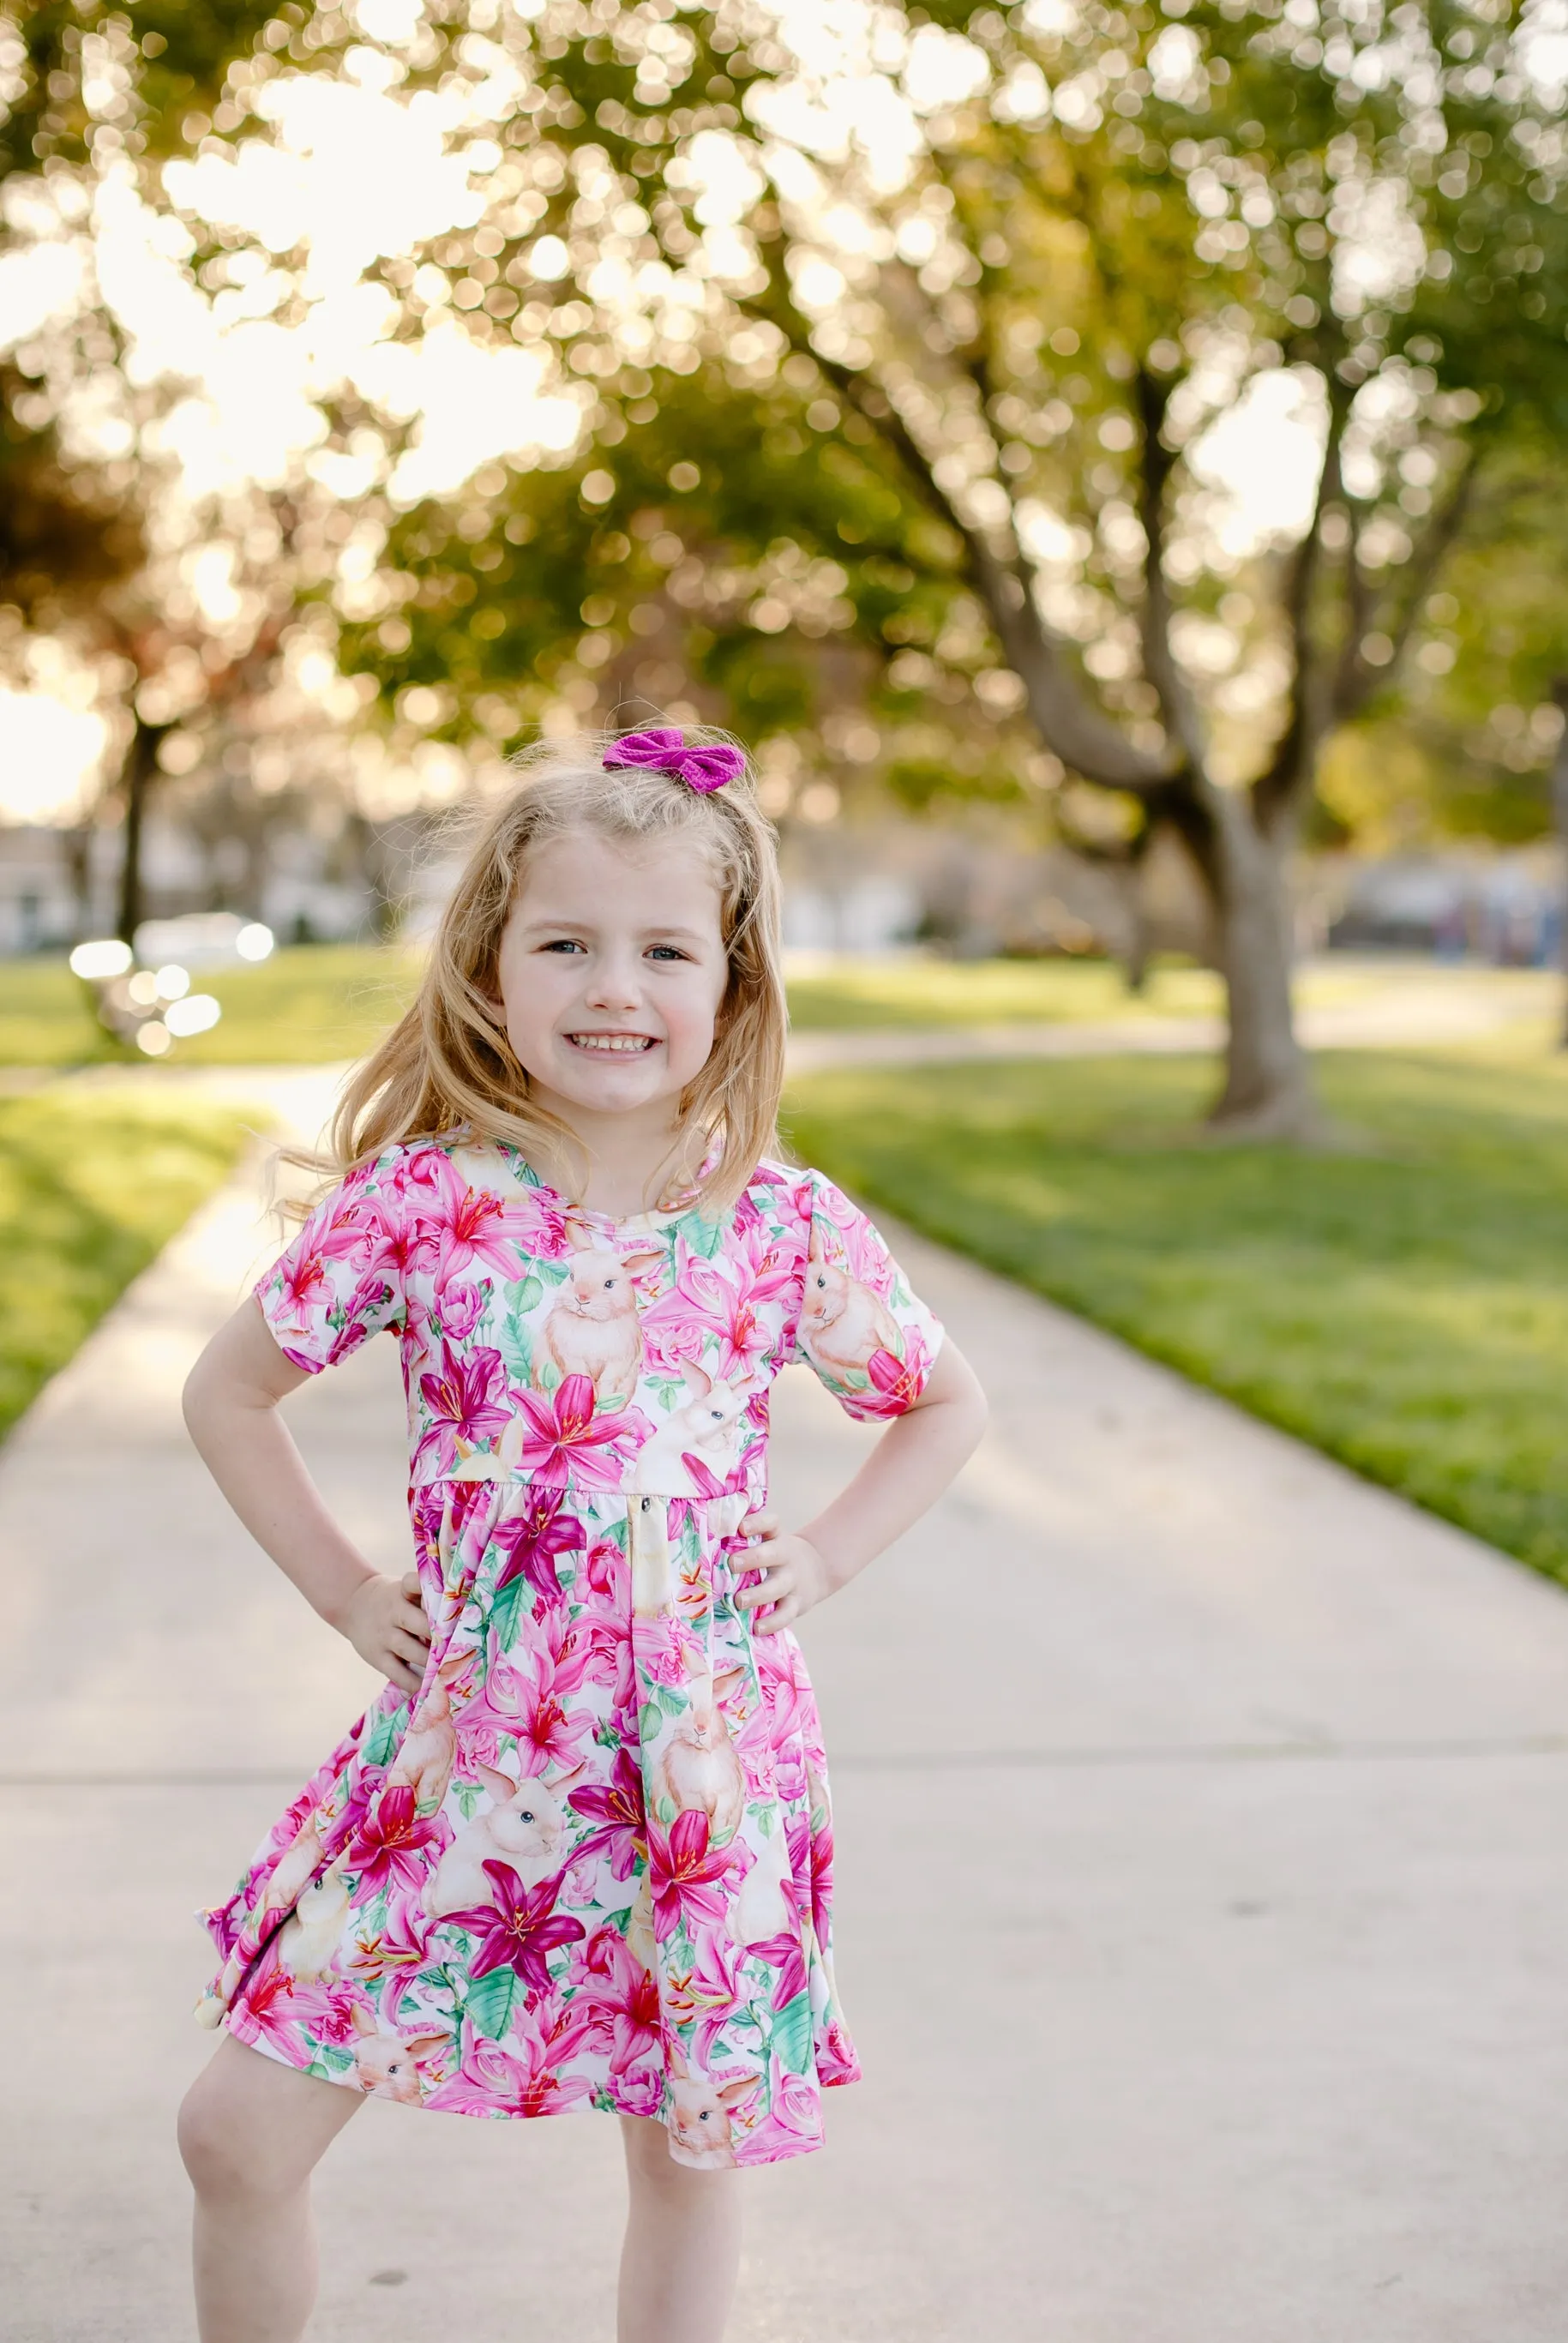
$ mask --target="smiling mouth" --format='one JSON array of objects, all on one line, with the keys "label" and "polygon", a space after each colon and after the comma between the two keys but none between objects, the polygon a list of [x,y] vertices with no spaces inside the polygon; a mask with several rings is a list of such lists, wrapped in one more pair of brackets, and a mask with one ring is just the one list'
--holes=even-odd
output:
[{"label": "smiling mouth", "polygon": [[644,1055],[658,1045],[654,1037],[628,1032],[589,1032],[569,1033],[565,1037],[573,1048],[597,1054]]}]

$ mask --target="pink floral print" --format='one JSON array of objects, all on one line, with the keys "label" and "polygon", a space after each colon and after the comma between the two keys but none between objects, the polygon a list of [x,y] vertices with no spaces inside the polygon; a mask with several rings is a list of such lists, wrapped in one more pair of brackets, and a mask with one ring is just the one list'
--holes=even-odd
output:
[{"label": "pink floral print", "polygon": [[782,1365],[804,1360],[853,1416],[887,1420],[918,1399],[941,1337],[869,1222],[821,1175],[765,1162],[734,1209],[609,1218],[567,1205],[512,1149],[452,1141],[395,1148],[328,1196],[256,1290],[266,1322],[291,1359],[316,1373],[385,1329],[399,1338],[409,1413],[411,1526],[433,1644],[417,1698],[387,1687],[275,1825],[228,1900],[205,1915],[224,1965],[199,2013],[270,2056],[349,2088],[413,2105],[504,2120],[587,2107],[662,2119],[676,2160],[696,2166],[769,2164],[821,2145],[820,2091],[859,2077],[832,1978],[831,1815],[817,1704],[794,1637],[755,1638],[734,1596],[747,1564],[737,1524],[765,1501],[769,1389]]}]

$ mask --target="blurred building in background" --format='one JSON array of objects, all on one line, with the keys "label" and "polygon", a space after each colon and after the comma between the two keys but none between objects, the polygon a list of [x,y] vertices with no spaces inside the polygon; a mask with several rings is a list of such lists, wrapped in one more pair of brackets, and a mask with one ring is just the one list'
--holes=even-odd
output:
[{"label": "blurred building in background", "polygon": [[[891,815],[782,822],[786,943],[795,953],[873,954],[918,947],[957,957],[1104,955],[1134,968],[1160,952],[1213,958],[1208,907],[1181,850],[1167,835],[1140,858],[1085,855],[999,816],[951,824]],[[171,808],[149,815],[143,845],[145,915],[153,920],[221,910],[265,923],[283,944],[427,939],[461,864],[454,809],[412,811],[377,822],[346,810],[336,824],[274,821],[264,837],[194,823]],[[1403,951],[1518,966],[1548,965],[1562,954],[1563,873],[1560,849],[1538,846],[1372,858],[1333,854],[1302,858],[1295,873],[1299,949]],[[113,931],[123,847],[119,826],[0,825],[0,957],[64,950],[81,939]]]},{"label": "blurred building in background", "polygon": [[[437,848],[439,817],[415,813],[376,825],[350,818],[335,835],[302,827],[273,829],[262,860],[241,835],[206,839],[176,819],[155,812],[147,820],[143,844],[144,915],[154,920],[212,910],[231,910],[267,925],[283,943],[370,940],[403,932],[426,933],[451,880]],[[117,825],[72,829],[0,824],[0,957],[63,950],[83,938],[114,931],[123,845]]]},{"label": "blurred building in background", "polygon": [[1309,917],[1309,940],[1337,949],[1396,950],[1511,966],[1544,966],[1557,963],[1563,950],[1564,877],[1563,853],[1555,845],[1543,844],[1509,851],[1396,856],[1318,866],[1312,873],[1314,921]]}]

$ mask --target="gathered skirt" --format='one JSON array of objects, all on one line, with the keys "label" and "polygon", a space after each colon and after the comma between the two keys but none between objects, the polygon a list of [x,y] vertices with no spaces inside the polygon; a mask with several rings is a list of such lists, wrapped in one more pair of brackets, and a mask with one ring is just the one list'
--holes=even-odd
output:
[{"label": "gathered skirt", "polygon": [[820,2089],[857,2080],[859,2069],[836,2000],[831,1957],[831,1818],[819,1718],[792,1634],[754,1636],[733,1595],[748,1558],[734,1532],[744,1503],[561,1488],[516,1477],[424,1483],[410,1497],[417,1564],[433,1641],[417,1697],[387,1687],[266,1837],[230,1899],[204,1915],[224,1964],[196,2014],[267,2056],[359,2093],[480,2117],[532,2117],[586,2107],[662,2121],[675,2159],[699,2167],[772,2163],[821,2145]]}]

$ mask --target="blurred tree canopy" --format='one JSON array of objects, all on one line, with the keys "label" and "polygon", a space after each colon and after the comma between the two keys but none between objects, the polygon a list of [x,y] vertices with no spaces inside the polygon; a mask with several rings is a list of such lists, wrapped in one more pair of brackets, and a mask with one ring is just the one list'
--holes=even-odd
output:
[{"label": "blurred tree canopy", "polygon": [[[789,18],[750,6],[618,8],[553,0],[528,21],[488,6],[410,16],[385,54],[404,86],[467,85],[495,133],[478,222],[383,268],[410,336],[455,313],[471,335],[538,349],[581,427],[559,465],[486,466],[445,508],[384,509],[377,570],[345,598],[347,658],[375,671],[413,723],[487,721],[499,733],[552,695],[578,712],[676,698],[765,736],[828,726],[918,789],[958,729],[978,767],[1049,784],[1062,768],[1181,836],[1209,890],[1232,1010],[1223,1116],[1248,1129],[1307,1130],[1313,1104],[1291,1027],[1283,863],[1331,738],[1391,705],[1456,538],[1489,502],[1513,436],[1560,433],[1565,414],[1563,132],[1523,12],[1495,0],[1384,6],[1315,0],[846,10],[792,45]],[[1299,507],[1247,542],[1221,485],[1224,434],[1279,435],[1282,467],[1310,450]],[[286,52],[304,70],[375,25],[316,12]]]},{"label": "blurred tree canopy", "polygon": [[1449,563],[1423,645],[1404,722],[1429,770],[1428,819],[1442,832],[1520,841],[1543,834],[1553,820],[1549,760],[1563,735],[1562,685],[1568,669],[1568,531],[1563,520],[1563,445],[1542,431],[1514,435],[1490,470],[1488,496]]},{"label": "blurred tree canopy", "polygon": [[[49,5],[0,7],[0,251],[15,247],[20,229],[34,242],[44,215],[63,236],[88,227],[97,187],[106,173],[143,175],[207,131],[231,64],[249,52],[272,10],[234,0],[187,8],[178,0],[153,0],[132,10],[55,0]],[[66,330],[32,337],[0,367],[0,598],[34,624],[53,625],[136,568],[145,554],[141,468],[106,462],[71,422],[71,410],[124,356],[113,318],[88,284]],[[86,276],[91,270],[91,237],[85,232],[71,238]]]},{"label": "blurred tree canopy", "polygon": [[[115,145],[152,156],[178,131],[215,169],[247,141],[276,139],[280,85],[324,71],[440,116],[472,193],[456,226],[375,266],[407,345],[450,333],[529,367],[518,397],[550,426],[477,449],[463,488],[412,502],[402,484],[423,427],[344,387],[328,418],[346,465],[341,526],[295,518],[296,586],[330,595],[344,663],[382,688],[394,743],[674,707],[728,720],[758,742],[780,796],[814,766],[864,767],[917,802],[955,790],[1039,791],[1135,853],[1160,829],[1181,837],[1207,890],[1232,1011],[1223,1117],[1244,1130],[1308,1131],[1314,1108],[1290,1021],[1284,858],[1362,740],[1410,708],[1409,739],[1474,739],[1497,643],[1461,614],[1504,570],[1520,604],[1517,692],[1553,663],[1539,599],[1568,397],[1565,138],[1547,27],[1514,0],[1044,0],[792,13],[745,0],[541,0],[527,15],[497,0],[357,0],[354,8],[46,10],[11,105],[48,186]],[[208,286],[238,261],[209,169],[191,268]],[[1251,511],[1227,483],[1251,470]]]},{"label": "blurred tree canopy", "polygon": [[[224,123],[236,129],[243,117],[224,101],[225,84],[262,39],[273,11],[239,0],[189,6],[169,0],[116,9],[87,0],[53,0],[52,5],[0,11],[0,251],[51,272],[65,297],[37,300],[38,321],[0,365],[0,606],[11,618],[0,655],[25,659],[28,634],[66,637],[121,703],[121,758],[116,787],[125,822],[117,927],[128,938],[141,917],[141,844],[146,800],[161,773],[188,770],[183,719],[197,713],[208,724],[266,687],[289,603],[254,594],[226,628],[208,624],[181,572],[197,516],[178,511],[174,463],[156,435],[171,387],[144,364],[132,367],[121,318],[97,279],[104,209],[119,200],[160,205],[162,167]],[[290,514],[262,496],[232,533],[252,542],[230,569],[276,568]]]}]

